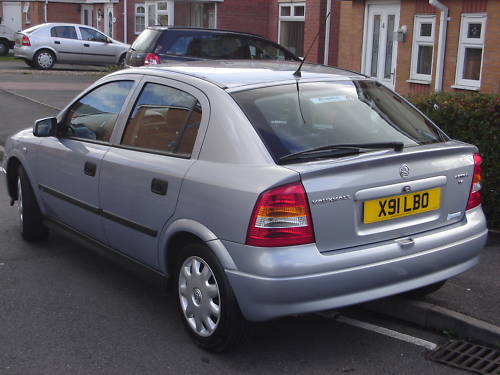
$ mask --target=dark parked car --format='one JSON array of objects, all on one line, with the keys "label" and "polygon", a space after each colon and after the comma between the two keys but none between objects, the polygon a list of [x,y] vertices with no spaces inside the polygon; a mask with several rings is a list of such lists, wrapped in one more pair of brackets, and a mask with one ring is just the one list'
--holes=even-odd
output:
[{"label": "dark parked car", "polygon": [[283,47],[258,35],[224,30],[178,27],[150,27],[143,31],[137,38],[130,48],[126,56],[126,65],[130,67],[164,63],[170,61],[181,61],[215,59],[239,59],[262,60],[282,60],[301,61],[298,57]]}]

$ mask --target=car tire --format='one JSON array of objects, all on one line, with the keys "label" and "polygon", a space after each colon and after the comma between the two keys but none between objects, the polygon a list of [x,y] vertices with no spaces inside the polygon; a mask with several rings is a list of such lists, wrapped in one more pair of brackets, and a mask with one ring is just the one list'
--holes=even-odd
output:
[{"label": "car tire", "polygon": [[4,40],[0,40],[0,56],[4,56],[8,55],[9,51],[9,43]]},{"label": "car tire", "polygon": [[18,171],[17,188],[18,192],[17,197],[16,204],[18,211],[18,215],[22,237],[27,241],[37,241],[46,240],[48,237],[48,229],[43,224],[42,220],[43,218],[29,179],[23,167],[19,166]]},{"label": "car tire", "polygon": [[51,51],[47,50],[40,50],[35,53],[32,63],[35,68],[42,70],[51,70],[55,63],[55,56]]},{"label": "car tire", "polygon": [[442,287],[443,287],[447,280],[444,280],[439,282],[422,287],[405,293],[406,296],[413,297],[423,297],[430,294],[434,293]]},{"label": "car tire", "polygon": [[177,293],[178,307],[184,325],[197,344],[203,348],[215,352],[223,352],[233,347],[242,340],[246,333],[247,323],[242,315],[233,292],[225,275],[223,268],[216,257],[206,245],[198,243],[186,245],[180,252],[175,271],[175,277]]},{"label": "car tire", "polygon": [[34,67],[33,62],[33,61],[27,59],[23,59],[23,60],[27,66],[34,68],[32,67]]},{"label": "car tire", "polygon": [[125,61],[126,55],[124,54],[122,55],[121,56],[118,61],[118,65],[120,68],[124,68],[125,66]]}]

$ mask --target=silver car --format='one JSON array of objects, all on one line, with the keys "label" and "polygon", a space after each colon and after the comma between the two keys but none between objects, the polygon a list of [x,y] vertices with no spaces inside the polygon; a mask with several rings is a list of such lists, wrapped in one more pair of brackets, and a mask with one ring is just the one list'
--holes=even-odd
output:
[{"label": "silver car", "polygon": [[177,295],[181,319],[198,344],[211,350],[222,351],[237,341],[248,322],[342,307],[412,290],[427,292],[437,289],[444,281],[476,265],[488,233],[481,205],[481,159],[475,146],[452,140],[403,98],[371,79],[350,72],[322,66],[304,65],[300,77],[294,75],[298,62],[203,61],[125,70],[103,77],[73,101],[55,118],[43,119],[7,140],[4,163],[11,202],[17,206],[22,234],[26,240],[46,239],[49,228],[78,236],[99,249],[103,249],[170,280]]},{"label": "silver car", "polygon": [[62,23],[48,23],[35,26],[17,33],[14,48],[14,56],[21,58],[30,66],[44,70],[51,69],[55,63],[89,65],[123,65],[129,45],[112,39],[92,27],[85,25]]}]

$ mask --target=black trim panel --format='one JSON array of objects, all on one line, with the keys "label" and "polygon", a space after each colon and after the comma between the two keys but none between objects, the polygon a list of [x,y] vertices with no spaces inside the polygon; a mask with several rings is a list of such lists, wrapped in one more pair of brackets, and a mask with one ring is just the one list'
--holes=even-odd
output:
[{"label": "black trim panel", "polygon": [[63,193],[41,184],[39,186],[40,190],[74,205],[110,220],[128,227],[143,233],[152,237],[156,237],[158,233],[156,230],[150,228],[107,211],[106,211],[77,199],[69,196]]},{"label": "black trim panel", "polygon": [[113,57],[117,57],[114,55],[103,54],[87,53],[81,53],[71,52],[63,51],[59,51],[57,52],[62,54],[81,55],[87,55],[98,56]]},{"label": "black trim panel", "polygon": [[44,185],[40,184],[39,187],[40,190],[65,201],[75,205],[81,208],[91,212],[99,215],[101,210],[97,207],[84,202],[75,198],[69,196],[63,193],[48,187]]}]

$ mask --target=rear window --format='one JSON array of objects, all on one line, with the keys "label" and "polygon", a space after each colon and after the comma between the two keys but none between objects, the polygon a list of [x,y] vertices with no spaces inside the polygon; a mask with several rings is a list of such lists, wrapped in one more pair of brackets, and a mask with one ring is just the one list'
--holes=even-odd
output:
[{"label": "rear window", "polygon": [[158,37],[161,33],[161,30],[146,29],[138,36],[132,45],[131,48],[136,51],[141,52],[147,52],[151,51]]},{"label": "rear window", "polygon": [[255,89],[233,93],[232,95],[244,111],[275,159],[289,154],[323,146],[341,144],[361,144],[383,142],[403,142],[406,147],[442,142],[444,138],[435,126],[393,92],[375,81],[354,81],[317,82],[285,85]]},{"label": "rear window", "polygon": [[22,31],[22,33],[29,34],[37,30],[43,26],[45,25],[41,24],[38,24],[40,25],[36,25]]}]

